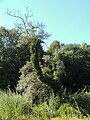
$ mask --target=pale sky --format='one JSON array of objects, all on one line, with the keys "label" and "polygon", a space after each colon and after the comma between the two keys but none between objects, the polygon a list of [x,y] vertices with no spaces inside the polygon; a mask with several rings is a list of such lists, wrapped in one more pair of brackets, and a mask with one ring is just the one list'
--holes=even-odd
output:
[{"label": "pale sky", "polygon": [[85,42],[89,44],[90,44],[90,0],[0,0],[0,26],[3,26],[7,28],[11,28],[14,27],[14,23],[17,22],[17,19],[15,19],[5,14],[6,9],[8,9],[12,11],[22,11],[20,12],[25,13],[25,6],[29,7],[31,11],[32,11],[34,16],[33,17],[35,21],[43,22],[46,26],[46,30],[51,34],[51,37],[46,41],[47,45],[51,45],[49,44],[54,40],[58,40],[62,43],[81,43]]}]

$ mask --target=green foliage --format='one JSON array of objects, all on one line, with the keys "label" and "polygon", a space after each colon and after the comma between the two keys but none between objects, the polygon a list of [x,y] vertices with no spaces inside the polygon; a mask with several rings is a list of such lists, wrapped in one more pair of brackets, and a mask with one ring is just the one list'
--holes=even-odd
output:
[{"label": "green foliage", "polygon": [[[82,90],[84,86],[90,86],[90,73],[89,75],[90,71],[90,45],[85,44],[85,43],[81,45],[77,44],[70,44],[62,45],[61,43],[61,45],[58,49],[54,50],[56,48],[53,48],[54,52],[50,51],[50,48],[52,48],[54,43],[55,42],[53,42],[50,47],[48,51],[47,49],[47,54],[50,55],[52,60],[50,65],[50,69],[53,69],[53,75],[54,79],[60,79],[61,84],[65,87],[70,91],[75,92],[79,89]],[[56,47],[57,49],[57,46]],[[48,61],[47,62],[48,64]]]},{"label": "green foliage", "polygon": [[0,88],[3,89],[8,89],[8,86],[11,90],[15,90],[16,84],[17,86],[17,82],[19,79],[20,74],[19,71],[20,67],[22,67],[29,58],[30,57],[29,52],[28,46],[25,46],[27,45],[20,47],[22,48],[17,47],[18,41],[20,38],[21,40],[21,32],[20,34],[19,30],[15,29],[10,29],[10,30],[3,27],[0,27]]},{"label": "green foliage", "polygon": [[[78,120],[82,118],[89,119],[89,114],[88,117],[84,117],[84,115],[82,113],[81,109],[78,104],[64,103],[60,103],[60,98],[58,96],[54,95],[53,91],[50,96],[49,95],[48,100],[46,96],[46,98],[43,102],[40,100],[42,102],[37,103],[39,104],[36,103],[32,105],[31,104],[29,100],[25,95],[21,95],[23,96],[16,94],[18,93],[13,93],[9,91],[9,92],[5,93],[7,92],[0,92],[0,119],[5,120],[11,119],[20,120],[49,120],[53,118],[53,119],[58,117],[58,119],[61,118],[66,120],[66,119],[70,120],[72,117],[72,119],[77,118]],[[74,96],[72,97],[76,99],[76,96]]]},{"label": "green foliage", "polygon": [[[58,41],[54,41],[51,45],[49,49],[48,51],[47,49],[46,55],[43,56],[44,63],[43,64],[41,69],[40,63],[39,56],[38,57],[39,52],[37,48],[37,47],[42,45],[41,44],[38,39],[37,41],[36,38],[34,42],[33,41],[30,47],[31,47],[30,52],[31,50],[31,61],[33,68],[40,80],[48,85],[56,92],[60,91],[60,89],[62,85],[67,88],[67,90],[74,92],[75,92],[79,89],[83,90],[83,86],[85,86],[90,85],[90,75],[88,74],[90,71],[90,47],[88,44],[87,47],[82,47],[86,45],[81,45],[75,44],[61,45],[60,47],[60,43]],[[35,47],[36,45],[36,49]]]},{"label": "green foliage", "polygon": [[31,43],[30,46],[30,54],[31,52],[30,61],[31,63],[35,73],[36,73],[38,78],[43,82],[44,81],[42,71],[40,67],[39,61],[40,63],[40,57],[42,56],[39,56],[40,54],[41,42],[42,41],[36,38],[34,38]]},{"label": "green foliage", "polygon": [[82,116],[80,111],[75,109],[76,108],[73,108],[69,103],[66,103],[62,104],[58,110],[58,116],[62,116],[60,117],[65,116],[66,116],[67,120],[68,119],[75,116],[80,117]]},{"label": "green foliage", "polygon": [[60,105],[59,99],[57,95],[56,98],[53,93],[52,93],[49,98],[49,99],[44,101],[44,102],[39,104],[39,105],[33,107],[32,111],[32,115],[35,117],[39,117],[40,119],[40,116],[43,120],[43,116],[44,117],[49,119],[56,116],[57,115],[56,112],[58,108]]},{"label": "green foliage", "polygon": [[16,88],[17,92],[23,95],[32,103],[37,103],[41,101],[44,101],[44,97],[47,97],[47,100],[49,96],[51,91],[50,87],[42,83],[37,77],[33,71],[32,73],[32,69],[33,69],[29,61],[28,63],[27,61],[26,65],[23,66],[20,71],[22,73],[20,77],[20,80],[19,80]]},{"label": "green foliage", "polygon": [[75,94],[73,99],[76,101],[79,107],[83,114],[84,112],[85,115],[90,114],[90,92],[82,92],[78,94]]},{"label": "green foliage", "polygon": [[[10,30],[0,26],[0,88],[4,90],[6,89],[7,93],[5,92],[0,92],[0,119],[15,119],[22,120],[20,119],[31,120],[48,120],[54,117],[58,117],[58,115],[61,119],[65,119],[74,118],[76,115],[78,119],[84,115],[88,116],[90,113],[90,92],[82,92],[81,91],[85,85],[88,91],[89,91],[90,83],[90,45],[83,43],[82,45],[78,44],[60,44],[60,42],[56,40],[51,44],[47,51],[44,51],[42,46],[44,39],[48,38],[49,34],[45,32],[43,24],[37,23],[38,24],[28,21],[29,16],[29,12],[27,8],[27,13],[25,19],[18,15],[12,14],[12,12],[8,13],[10,16],[16,17],[22,20],[22,24],[18,24],[18,29],[12,29]],[[19,92],[17,93],[8,92],[8,87],[13,91]],[[72,94],[79,90],[79,94]]]},{"label": "green foliage", "polygon": [[15,119],[20,115],[22,115],[26,113],[27,110],[28,112],[28,107],[25,106],[27,106],[27,102],[25,98],[23,98],[25,97],[11,92],[9,91],[10,92],[5,93],[7,92],[0,92],[0,118],[3,120],[8,120],[9,118],[9,120],[13,118],[14,119]]},{"label": "green foliage", "polygon": [[60,42],[56,40],[54,40],[51,44],[48,50],[46,51],[51,54],[52,54],[56,52],[60,49]]},{"label": "green foliage", "polygon": [[81,89],[82,91],[83,87],[84,86],[90,85],[90,79],[89,81],[90,77],[89,73],[90,71],[90,55],[89,57],[90,51],[90,46],[88,46],[88,49],[84,49],[80,48],[83,46],[78,45],[74,45],[74,44],[72,45],[67,45],[63,48],[61,50],[62,53],[60,53],[62,57],[60,58],[63,60],[65,67],[66,76],[64,80],[63,78],[63,84],[69,89],[70,89],[75,92],[76,91],[79,89]]}]

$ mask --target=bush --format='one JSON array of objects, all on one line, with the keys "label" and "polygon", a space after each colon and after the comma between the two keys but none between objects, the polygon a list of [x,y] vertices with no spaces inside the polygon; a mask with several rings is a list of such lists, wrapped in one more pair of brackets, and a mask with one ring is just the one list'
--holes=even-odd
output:
[{"label": "bush", "polygon": [[62,117],[63,116],[67,118],[70,118],[74,116],[80,116],[81,114],[81,112],[80,111],[75,109],[76,108],[72,108],[74,107],[69,104],[69,103],[65,103],[61,105],[57,112],[58,114],[58,116]]},{"label": "bush", "polygon": [[32,114],[34,117],[38,117],[36,116],[41,117],[43,118],[43,117],[51,119],[50,118],[57,116],[55,115],[57,115],[56,112],[60,105],[59,99],[56,95],[55,97],[53,92],[50,96],[50,98],[46,101],[37,105],[36,107],[36,105],[33,107]]},{"label": "bush", "polygon": [[74,98],[76,101],[81,111],[85,114],[86,112],[86,114],[90,114],[90,92],[82,92],[80,93],[75,95]]},{"label": "bush", "polygon": [[45,84],[42,83],[37,77],[33,71],[32,73],[32,65],[31,67],[30,62],[27,62],[26,65],[23,66],[20,71],[22,73],[20,77],[20,80],[19,80],[16,88],[17,92],[25,96],[32,104],[36,102],[37,103],[40,101],[38,100],[44,101],[44,97],[48,96],[47,97],[47,99],[50,95],[51,90],[52,91],[50,87]]},{"label": "bush", "polygon": [[10,92],[5,93],[7,92],[0,92],[0,118],[3,119],[7,120],[7,119],[11,120],[11,118],[12,118],[16,119],[18,115],[19,116],[22,115],[29,111],[30,107],[30,106],[27,105],[27,102],[25,98],[24,97],[24,96],[19,95],[15,93],[13,93],[9,91]]},{"label": "bush", "polygon": [[[19,94],[10,92],[10,91],[6,93],[1,91],[0,94],[0,119],[5,120],[51,120],[49,119],[56,120],[75,120],[73,119],[80,120],[78,119],[83,120],[89,120],[89,118],[88,117],[84,117],[81,112],[80,110],[81,110],[78,105],[78,102],[74,103],[72,105],[69,103],[60,103],[60,99],[57,95],[56,97],[53,92],[51,94],[48,99],[46,98],[47,99],[43,102],[36,104],[36,103],[31,106],[30,102],[31,101],[27,100],[26,96],[20,95]],[[76,94],[78,95],[74,95],[72,98],[76,100],[82,100],[77,97],[81,95]],[[88,94],[89,97],[89,93],[82,93],[85,95]],[[85,98],[83,97],[87,97],[86,96],[82,97],[84,98],[85,101]]]}]

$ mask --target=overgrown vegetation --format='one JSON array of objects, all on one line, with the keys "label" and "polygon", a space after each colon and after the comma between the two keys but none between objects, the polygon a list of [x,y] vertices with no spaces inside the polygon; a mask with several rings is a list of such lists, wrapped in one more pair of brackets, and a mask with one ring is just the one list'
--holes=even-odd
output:
[{"label": "overgrown vegetation", "polygon": [[[39,101],[41,100],[39,99],[38,103],[31,104],[33,103],[30,100],[30,98],[28,98],[24,95],[20,95],[16,93],[13,93],[10,91],[6,93],[1,91],[0,94],[0,119],[5,120],[10,120],[14,119],[17,120],[36,120],[34,119],[41,120],[54,120],[51,118],[56,118],[55,120],[59,119],[62,120],[78,119],[83,120],[88,120],[90,119],[89,115],[90,109],[89,103],[90,105],[90,94],[89,92],[84,94],[83,93],[72,95],[68,101],[69,102],[60,102],[60,100],[59,96],[55,96],[53,92],[52,91],[50,95],[47,100],[47,96],[45,96],[43,101]],[[85,101],[86,97],[84,100],[85,94],[88,97],[87,102]],[[79,102],[81,99],[82,97],[82,100],[79,104],[78,100]],[[84,102],[84,107],[83,105]]]},{"label": "overgrown vegetation", "polygon": [[23,17],[8,11],[8,15],[18,18],[22,20],[22,24],[17,24],[17,28],[12,29],[10,30],[0,26],[0,86],[1,90],[0,95],[0,119],[3,120],[59,120],[86,120],[90,120],[90,47],[87,43],[77,44],[61,44],[59,41],[55,40],[46,51],[43,48],[44,40],[50,36],[44,29],[44,25],[39,23],[34,23],[29,20],[29,12],[27,8],[27,13],[24,20]]}]

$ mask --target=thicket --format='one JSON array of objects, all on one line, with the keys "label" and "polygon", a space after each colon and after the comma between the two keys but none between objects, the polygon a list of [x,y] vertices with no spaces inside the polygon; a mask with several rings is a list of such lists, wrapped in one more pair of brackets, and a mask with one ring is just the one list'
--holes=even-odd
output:
[{"label": "thicket", "polygon": [[[39,99],[38,103],[31,104],[33,103],[30,100],[30,98],[28,99],[25,94],[21,95],[17,93],[13,93],[9,90],[7,93],[2,91],[0,91],[0,119],[3,120],[37,120],[35,119],[40,120],[73,120],[89,120],[90,118],[89,114],[90,110],[90,105],[89,107],[90,101],[90,93],[85,93],[81,92],[80,94],[75,94],[72,96],[70,96],[70,99],[65,102],[60,102],[60,100],[59,96],[54,95],[54,94],[52,91],[49,97],[48,95],[48,100],[46,96],[44,96],[44,101],[39,101],[43,99]],[[80,101],[81,99],[81,103]],[[86,99],[87,98],[89,99]]]}]

